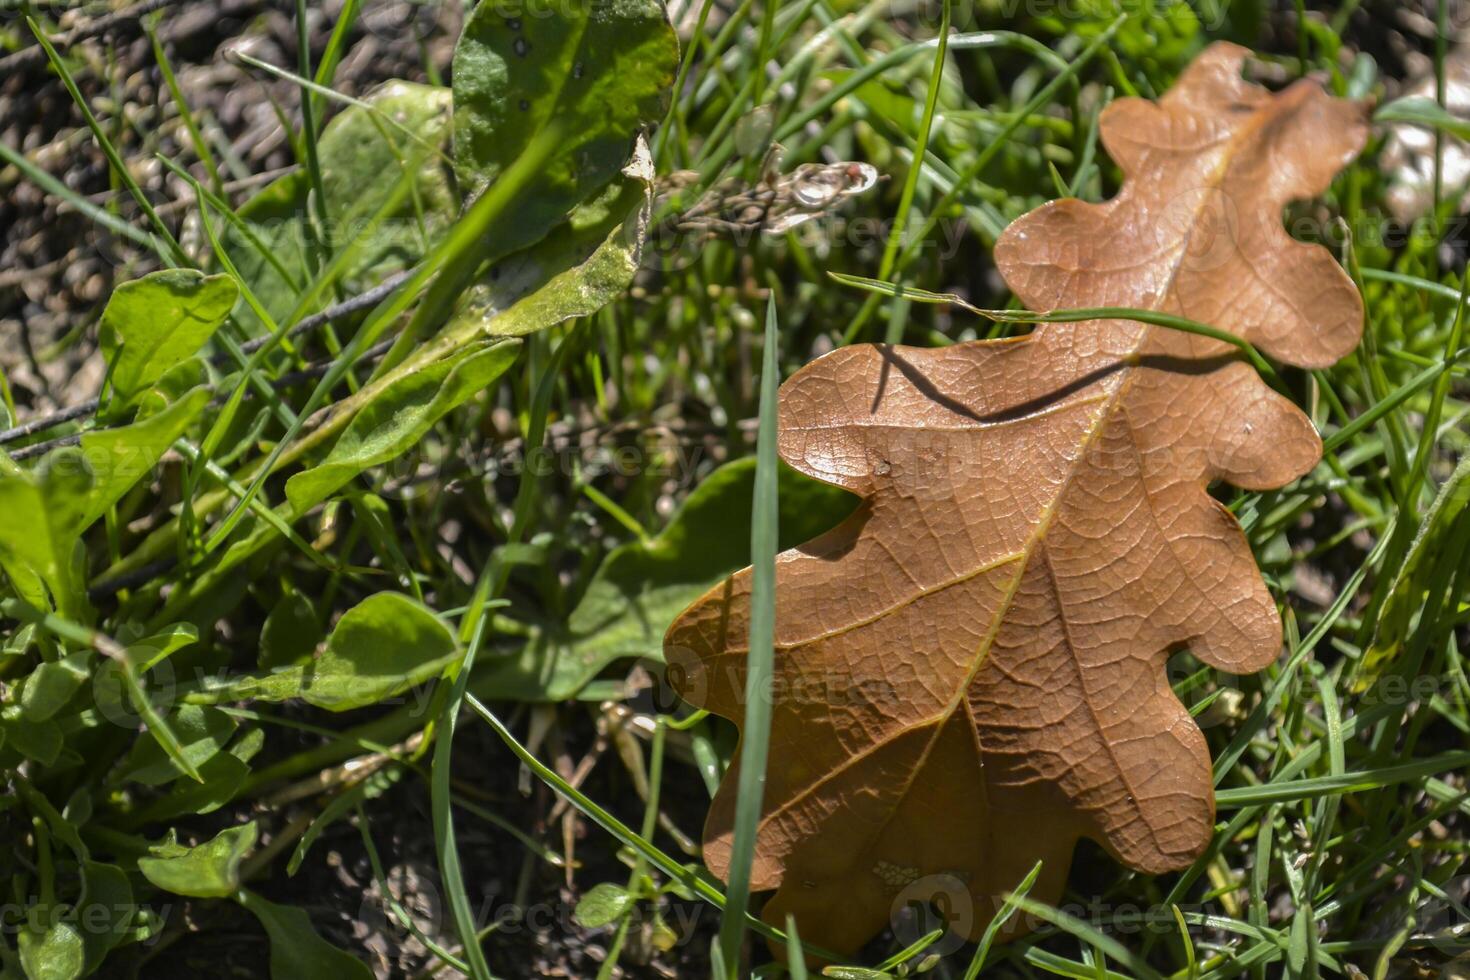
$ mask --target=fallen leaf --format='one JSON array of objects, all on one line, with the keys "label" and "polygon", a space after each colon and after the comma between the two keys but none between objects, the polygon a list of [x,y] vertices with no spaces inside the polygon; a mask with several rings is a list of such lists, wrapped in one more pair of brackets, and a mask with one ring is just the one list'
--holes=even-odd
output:
[{"label": "fallen leaf", "polygon": [[[806,366],[781,388],[780,455],[798,471],[860,494],[864,503],[832,532],[780,555],[769,765],[751,887],[777,890],[762,913],[775,926],[794,914],[803,941],[851,953],[887,923],[906,887],[930,875],[953,875],[969,889],[969,906],[951,909],[951,928],[975,939],[1038,859],[1044,862],[1033,896],[1056,902],[1077,840],[1091,837],[1122,862],[1148,874],[1186,867],[1211,841],[1214,807],[1207,743],[1168,685],[1164,663],[1180,647],[1223,671],[1258,671],[1279,655],[1281,621],[1235,518],[1205,491],[1217,479],[1251,490],[1278,487],[1313,468],[1322,446],[1309,419],[1262,381],[1233,345],[1195,333],[1112,319],[1040,325],[1026,338],[927,349],[865,345],[839,349]],[[1140,307],[1214,325],[1291,365],[1321,368],[1352,350],[1361,334],[1362,304],[1352,283],[1324,248],[1290,240],[1280,222],[1287,201],[1320,193],[1366,140],[1366,106],[1329,97],[1311,80],[1272,94],[1241,79],[1244,49],[1220,43],[1201,55],[1160,102],[1120,99],[1102,114],[1101,139],[1129,178],[1110,202],[1054,201],[1012,223],[995,247],[996,266],[1029,309]],[[681,694],[694,705],[741,722],[750,581],[748,568],[696,601],[669,629],[665,652]],[[705,862],[721,878],[728,873],[736,789],[733,766],[712,805],[705,832]]]}]

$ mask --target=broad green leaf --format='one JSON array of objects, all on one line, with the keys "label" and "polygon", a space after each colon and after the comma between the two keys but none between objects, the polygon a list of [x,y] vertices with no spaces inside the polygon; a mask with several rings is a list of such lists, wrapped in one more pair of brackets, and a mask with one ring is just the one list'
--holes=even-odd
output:
[{"label": "broad green leaf", "polygon": [[18,940],[21,964],[29,980],[74,980],[82,974],[85,960],[82,937],[74,926],[60,920],[43,929],[31,927],[20,929]]},{"label": "broad green leaf", "polygon": [[[483,666],[472,683],[478,697],[561,700],[571,697],[615,659],[639,657],[661,662],[665,629],[685,607],[732,572],[748,564],[754,460],[747,458],[721,466],[699,484],[663,531],[647,543],[633,541],[614,550],[606,558],[561,630],[543,629],[516,657]],[[855,507],[853,496],[782,467],[779,488],[781,546],[809,539],[835,525]]]},{"label": "broad green leaf", "polygon": [[46,455],[34,471],[14,470],[0,474],[0,512],[7,516],[0,524],[0,559],[19,592],[30,574],[45,583],[59,611],[70,619],[85,620],[85,602],[77,581],[77,547],[81,534],[147,473],[209,401],[209,392],[201,389],[154,416],[134,424],[84,433],[78,446],[61,448]]},{"label": "broad green leaf", "polygon": [[444,415],[485,388],[512,364],[520,350],[517,343],[481,344],[429,365],[388,385],[381,393],[358,412],[321,464],[297,474],[287,481],[286,495],[298,515],[325,499],[363,470],[389,461],[414,447]]},{"label": "broad green leaf", "polygon": [[653,168],[646,147],[640,137],[631,163],[623,171],[624,179],[609,188],[610,193],[582,207],[542,241],[495,264],[493,278],[487,278],[466,291],[447,329],[494,336],[525,336],[578,317],[591,315],[625,292],[640,266],[645,235],[651,212]]},{"label": "broad green leaf", "polygon": [[579,924],[587,928],[597,928],[617,921],[631,908],[636,898],[626,889],[616,884],[605,882],[595,886],[580,898],[574,910],[574,917]]},{"label": "broad green leaf", "polygon": [[0,513],[6,516],[0,523],[0,553],[8,569],[14,566],[24,568],[44,582],[60,612],[70,618],[84,619],[85,600],[75,576],[74,553],[82,527],[82,518],[94,485],[91,473],[73,449],[50,453],[40,471],[0,475]]},{"label": "broad green leaf", "polygon": [[62,730],[54,720],[36,721],[24,718],[20,706],[7,706],[0,710],[0,750],[8,755],[13,752],[47,766],[55,764],[63,748]]},{"label": "broad green leaf", "polygon": [[288,587],[279,602],[273,607],[261,629],[260,646],[257,662],[261,668],[270,669],[286,666],[303,661],[312,654],[321,636],[321,628],[311,601],[293,588]]},{"label": "broad green leaf", "polygon": [[212,812],[236,797],[251,772],[249,762],[264,745],[264,731],[256,727],[235,740],[225,751],[217,753],[199,767],[200,781],[182,780],[175,783],[168,794],[149,803],[136,817],[138,823],[148,823],[188,815],[200,815]]},{"label": "broad green leaf", "polygon": [[255,915],[265,929],[270,941],[270,969],[272,980],[298,980],[303,977],[324,980],[372,980],[374,974],[365,963],[322,939],[314,929],[306,912],[301,908],[273,903],[245,889],[238,895],[240,904]]},{"label": "broad green leaf", "polygon": [[343,615],[331,634],[322,654],[308,665],[288,667],[268,674],[235,676],[225,680],[206,679],[186,699],[192,703],[221,703],[239,700],[281,701],[300,698],[326,710],[343,711],[372,705],[434,680],[460,655],[451,629],[433,612],[407,596],[396,593],[380,593],[367,598]]},{"label": "broad green leaf", "polygon": [[81,923],[85,957],[84,972],[90,973],[98,967],[107,953],[125,939],[135,910],[132,888],[127,875],[117,865],[88,861],[82,865],[82,877],[85,890],[85,902],[74,911],[74,918]]},{"label": "broad green leaf", "polygon": [[677,39],[659,0],[591,0],[562,6],[541,16],[482,1],[467,20],[454,54],[455,159],[474,194],[493,181],[524,151],[532,139],[554,121],[565,135],[563,144],[542,171],[534,191],[518,204],[516,221],[506,222],[492,254],[502,255],[535,241],[614,177],[628,159],[636,132],[661,120],[678,64]]},{"label": "broad green leaf", "polygon": [[[186,704],[178,707],[168,718],[168,725],[179,743],[179,755],[196,769],[220,752],[236,731],[238,724],[232,716],[215,708]],[[152,736],[135,740],[123,764],[121,778],[150,786],[162,785],[183,775],[184,771],[157,740]]]},{"label": "broad green leaf", "polygon": [[[361,100],[370,108],[352,105],[333,118],[320,135],[318,146],[329,223],[328,244],[333,254],[346,253],[340,281],[348,291],[374,285],[391,272],[414,264],[457,213],[458,203],[452,191],[443,156],[449,134],[451,90],[396,80],[384,83]],[[303,169],[272,182],[240,209],[240,217],[282,267],[299,281],[293,284],[242,234],[234,230],[225,247],[237,269],[274,318],[288,317],[308,276],[306,229],[310,180]],[[406,175],[402,186],[393,177]]]},{"label": "broad green leaf", "polygon": [[259,832],[254,821],[222,831],[210,841],[192,848],[179,845],[171,837],[153,848],[154,855],[138,858],[138,868],[145,878],[156,886],[172,893],[191,897],[212,898],[233,896],[240,888],[239,867],[244,857],[254,846]]},{"label": "broad green leaf", "polygon": [[211,395],[207,389],[197,388],[153,415],[129,425],[89,431],[81,436],[79,447],[81,458],[92,476],[93,482],[82,516],[82,531],[100,518],[134,486],[151,472],[165,452],[183,435],[209,402]]},{"label": "broad green leaf", "polygon": [[129,658],[139,672],[147,671],[166,659],[178,650],[198,642],[198,628],[191,623],[175,623],[158,632],[127,643],[127,650]]},{"label": "broad green leaf", "polygon": [[364,600],[344,615],[331,633],[323,653],[306,671],[303,698],[313,704],[336,712],[367,706],[434,679],[459,655],[451,629],[432,611],[408,597],[397,593],[380,593]]},{"label": "broad green leaf", "polygon": [[132,401],[175,366],[193,356],[227,318],[239,295],[235,281],[226,275],[207,276],[192,269],[164,269],[116,286],[104,310],[99,325],[99,344],[109,367],[113,399],[106,416],[117,417]]},{"label": "broad green leaf", "polygon": [[90,677],[89,667],[92,655],[90,651],[81,651],[58,660],[40,663],[27,678],[20,696],[20,703],[25,720],[33,722],[43,721],[53,716]]}]

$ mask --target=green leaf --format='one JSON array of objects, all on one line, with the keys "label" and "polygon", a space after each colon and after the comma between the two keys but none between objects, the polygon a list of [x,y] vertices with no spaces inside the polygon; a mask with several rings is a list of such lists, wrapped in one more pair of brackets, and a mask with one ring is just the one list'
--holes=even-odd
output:
[{"label": "green leaf", "polygon": [[225,751],[217,753],[199,767],[200,781],[178,781],[167,795],[154,800],[136,814],[135,821],[139,825],[187,815],[199,815],[212,812],[236,797],[251,772],[249,762],[264,745],[264,731],[256,727],[235,740]]},{"label": "green leaf", "polygon": [[133,641],[127,644],[128,657],[139,672],[147,671],[169,657],[175,652],[198,641],[198,628],[190,623],[175,623],[158,632]]},{"label": "green leaf", "polygon": [[[329,223],[329,243],[336,252],[349,252],[339,280],[347,291],[374,285],[391,273],[416,263],[457,214],[458,206],[442,155],[449,135],[451,90],[393,79],[334,117],[321,133],[317,144]],[[243,223],[287,273],[309,268],[306,254],[309,178],[302,170],[273,181],[238,211]],[[274,318],[282,319],[293,311],[302,283],[292,283],[246,236],[236,234],[224,244],[239,273]],[[400,187],[391,175],[406,174],[413,185]]]},{"label": "green leaf", "polygon": [[20,703],[25,721],[38,722],[51,718],[87,681],[90,675],[91,651],[81,651],[58,660],[40,663],[27,678],[20,696]]},{"label": "green leaf", "polygon": [[[530,700],[561,700],[571,697],[614,660],[635,657],[661,661],[664,632],[682,610],[733,572],[749,564],[750,510],[755,461],[750,457],[724,465],[702,480],[662,532],[649,541],[624,544],[608,555],[562,628],[541,630],[516,658],[488,662],[472,683],[476,696]],[[783,466],[779,474],[779,523],[782,548],[811,539],[836,524],[855,508],[856,499],[845,491],[811,480]]]},{"label": "green leaf", "polygon": [[473,327],[473,333],[494,336],[525,336],[598,311],[627,290],[640,266],[645,235],[651,212],[653,168],[646,147],[640,137],[631,163],[622,171],[626,179],[610,187],[610,194],[578,209],[567,222],[538,243],[495,265],[493,279],[488,278],[467,290],[447,329],[454,331]]},{"label": "green leaf", "polygon": [[[187,763],[197,769],[217,754],[235,733],[238,724],[232,716],[215,708],[185,704],[178,707],[170,716],[168,724],[179,744],[179,753]],[[123,764],[121,778],[154,787],[169,782],[184,774],[184,770],[154,736],[135,740]]]},{"label": "green leaf", "polygon": [[81,923],[85,957],[84,972],[89,974],[99,966],[107,953],[126,938],[135,908],[132,890],[127,874],[115,865],[89,861],[82,865],[82,878],[86,896],[85,902],[74,911],[74,918]]},{"label": "green leaf", "polygon": [[281,667],[301,662],[310,657],[321,637],[321,628],[310,600],[288,585],[284,593],[268,615],[261,631],[258,665],[266,669]]},{"label": "green leaf", "polygon": [[432,611],[408,597],[397,593],[380,593],[364,600],[341,618],[329,638],[324,652],[306,672],[303,697],[310,703],[336,712],[367,706],[434,679],[458,656],[457,644],[450,628]]},{"label": "green leaf", "polygon": [[18,937],[21,964],[29,980],[73,980],[82,974],[85,958],[82,938],[76,928],[65,922],[57,922],[42,930],[27,928],[21,930]]},{"label": "green leaf", "polygon": [[374,974],[365,963],[322,939],[315,931],[306,912],[301,908],[273,903],[245,889],[238,897],[240,904],[255,915],[265,929],[270,941],[270,970],[273,980],[298,980],[302,978],[316,978],[336,980],[372,980]]},{"label": "green leaf", "polygon": [[1470,141],[1470,120],[1454,115],[1436,102],[1433,98],[1416,96],[1398,99],[1383,105],[1374,115],[1374,122],[1399,122],[1440,130],[1459,139]]},{"label": "green leaf", "polygon": [[0,556],[9,571],[14,565],[27,570],[44,583],[57,607],[69,618],[84,619],[85,600],[74,575],[73,555],[82,529],[82,517],[94,486],[90,470],[79,462],[74,450],[49,453],[38,473],[24,472],[0,475],[0,512],[6,515],[0,523]]},{"label": "green leaf", "polygon": [[309,665],[290,667],[263,675],[243,675],[224,680],[205,679],[187,698],[193,703],[219,703],[248,699],[278,701],[299,698],[330,711],[344,711],[372,705],[438,678],[460,655],[450,628],[428,608],[399,593],[380,593],[367,598],[343,615],[328,639],[324,652]]},{"label": "green leaf", "polygon": [[37,721],[25,719],[19,706],[8,706],[0,710],[0,747],[7,751],[12,750],[45,766],[53,765],[61,753],[63,741],[62,731],[54,720]]},{"label": "green leaf", "polygon": [[358,412],[321,464],[297,474],[287,481],[286,494],[296,513],[302,514],[369,467],[385,463],[414,447],[443,416],[485,388],[511,365],[519,352],[519,343],[477,344],[461,353],[433,363],[388,385],[381,393]]},{"label": "green leaf", "polygon": [[75,576],[79,537],[151,469],[209,401],[209,393],[202,388],[154,416],[131,425],[84,433],[78,446],[61,448],[46,455],[34,471],[10,470],[0,474],[0,512],[7,516],[0,524],[0,561],[24,598],[22,586],[32,575],[44,582],[58,608],[65,617],[84,622],[85,602]]},{"label": "green leaf", "polygon": [[101,517],[134,486],[151,472],[165,452],[180,438],[209,403],[211,395],[207,389],[197,388],[157,413],[130,425],[90,431],[82,435],[78,450],[94,481],[83,512],[80,530],[84,530]]},{"label": "green leaf", "polygon": [[234,280],[224,275],[207,276],[193,269],[164,269],[116,286],[104,310],[99,327],[99,344],[108,364],[113,400],[103,417],[114,417],[167,372],[196,353],[227,318],[240,293]]},{"label": "green leaf", "polygon": [[619,885],[605,882],[595,886],[580,898],[574,910],[574,918],[582,927],[595,928],[607,925],[620,919],[634,904],[636,898],[628,891]]},{"label": "green leaf", "polygon": [[222,831],[210,841],[192,848],[180,846],[174,841],[172,831],[165,842],[152,848],[154,856],[138,858],[138,868],[147,880],[163,890],[190,897],[213,898],[233,896],[240,888],[239,866],[256,841],[259,831],[254,821]]},{"label": "green leaf", "polygon": [[491,254],[500,256],[534,241],[615,176],[629,156],[635,132],[662,119],[678,62],[677,39],[659,0],[590,0],[530,14],[491,2],[481,2],[467,20],[453,58],[455,158],[475,194],[497,178],[554,119],[564,129],[565,141],[542,169],[533,192],[522,196],[514,221],[506,222]]}]

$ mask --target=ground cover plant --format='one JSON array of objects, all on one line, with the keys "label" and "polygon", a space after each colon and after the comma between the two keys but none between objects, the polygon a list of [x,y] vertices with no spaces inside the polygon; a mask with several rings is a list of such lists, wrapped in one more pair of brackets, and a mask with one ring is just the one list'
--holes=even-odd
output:
[{"label": "ground cover plant", "polygon": [[[1077,3],[577,3],[144,3],[0,7],[0,217],[6,232],[0,283],[0,773],[4,857],[0,973],[7,976],[692,976],[1453,977],[1468,969],[1465,639],[1470,618],[1464,239],[1463,9],[1455,4]],[[1044,350],[1060,375],[1112,335],[1216,360],[1218,406],[1198,393],[1209,376],[1146,365],[1172,404],[1215,421],[1186,444],[1217,447],[1178,477],[1214,523],[1184,534],[1197,562],[1144,576],[1155,708],[1136,704],[1138,727],[1183,726],[1191,766],[1162,766],[1216,808],[1153,807],[1140,848],[1176,821],[1174,860],[1051,838],[1049,804],[987,828],[996,859],[928,874],[888,865],[881,884],[817,892],[822,914],[852,934],[803,936],[801,906],[755,863],[762,791],[790,787],[824,735],[790,734],[781,714],[861,710],[883,694],[856,675],[832,684],[783,673],[782,617],[851,609],[852,578],[800,593],[775,553],[865,520],[858,498],[794,468],[819,419],[884,374],[884,341],[921,366],[889,371],[910,392],[970,350]],[[748,648],[756,698],[685,656],[679,614],[743,567],[741,604],[722,626]],[[1179,308],[1112,274],[1178,237],[1233,245]],[[963,851],[966,818],[950,806],[982,781],[954,765],[903,825],[911,840]],[[1229,208],[1198,201],[1215,168],[1182,136],[1236,119],[1247,147]],[[1136,491],[1063,522],[1073,533],[1135,557]],[[930,688],[909,629],[872,645],[865,656]],[[903,423],[929,436],[894,440],[922,462],[970,454],[939,443],[933,413]],[[777,407],[835,364],[856,365],[805,415]],[[1108,236],[1082,221],[1121,192],[1140,212]],[[1006,414],[1025,374],[1009,369],[975,390]],[[1207,104],[1195,121],[1154,130],[1157,100]],[[716,816],[733,843],[703,851],[700,830],[723,778]],[[1182,596],[1213,602],[1209,632],[1167,605]],[[1157,144],[1196,162],[1145,166],[1126,148]],[[818,833],[801,860],[827,865],[849,845]],[[1033,679],[1042,715],[1067,686]],[[888,578],[944,557],[925,544]],[[931,473],[898,456],[865,473]],[[1208,92],[1189,82],[1191,63],[1220,73]]]}]

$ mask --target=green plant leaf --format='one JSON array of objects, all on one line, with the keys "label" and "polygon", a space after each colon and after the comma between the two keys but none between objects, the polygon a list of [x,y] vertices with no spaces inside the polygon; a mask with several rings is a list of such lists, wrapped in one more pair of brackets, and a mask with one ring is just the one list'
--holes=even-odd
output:
[{"label": "green plant leaf", "polygon": [[[183,759],[197,769],[217,754],[234,734],[238,726],[234,718],[216,708],[185,704],[179,706],[168,719],[168,724],[179,744],[179,752]],[[183,769],[154,737],[136,739],[122,766],[121,778],[148,786],[162,785],[184,775]]]},{"label": "green plant leaf", "polygon": [[[540,631],[515,658],[487,662],[471,685],[478,697],[559,701],[571,697],[613,661],[634,656],[661,662],[664,632],[682,610],[717,583],[749,562],[750,508],[755,466],[753,457],[727,463],[701,481],[663,531],[648,542],[629,542],[608,554],[562,629]],[[783,547],[809,539],[837,524],[857,503],[846,491],[811,480],[784,466],[779,473],[780,536]]]},{"label": "green plant leaf", "polygon": [[156,413],[129,425],[89,431],[81,436],[78,448],[83,464],[90,471],[93,483],[82,513],[80,530],[84,530],[98,519],[144,477],[148,476],[166,451],[184,434],[210,401],[210,392],[201,386]]},{"label": "green plant leaf", "polygon": [[58,609],[69,618],[81,619],[86,604],[76,580],[73,553],[83,526],[81,521],[94,486],[92,475],[73,449],[48,454],[40,470],[0,475],[0,512],[6,515],[0,523],[0,556],[13,580],[23,577],[9,570],[23,569],[43,581]]},{"label": "green plant leaf", "polygon": [[153,856],[138,858],[138,869],[155,886],[173,893],[190,897],[213,898],[233,896],[240,888],[239,867],[244,857],[254,846],[258,833],[257,825],[252,821],[245,824],[222,831],[212,840],[192,848],[177,845],[171,831],[168,839],[152,848]]},{"label": "green plant leaf", "polygon": [[240,293],[234,280],[224,275],[207,276],[192,269],[164,269],[116,286],[104,310],[99,325],[99,344],[109,367],[113,399],[104,417],[114,417],[167,372],[196,353],[227,318]]},{"label": "green plant leaf", "polygon": [[198,628],[190,623],[175,623],[157,632],[133,641],[127,644],[128,657],[140,672],[147,671],[166,659],[179,650],[198,642]]},{"label": "green plant leaf", "polygon": [[311,601],[294,588],[288,586],[281,598],[272,608],[261,630],[258,664],[261,668],[272,669],[302,662],[312,654],[321,637],[321,628]]},{"label": "green plant leaf", "polygon": [[1375,112],[1373,121],[1406,123],[1442,131],[1461,140],[1470,140],[1470,121],[1451,113],[1432,98],[1420,96],[1412,96],[1395,100],[1384,105]]},{"label": "green plant leaf", "polygon": [[[395,80],[386,82],[333,118],[321,133],[317,145],[329,224],[329,243],[336,252],[350,250],[339,279],[347,290],[362,289],[419,260],[459,210],[442,156],[449,134],[451,91],[445,88]],[[239,209],[245,227],[286,271],[307,269],[306,226],[310,180],[303,169],[273,182]],[[224,246],[240,274],[270,314],[279,320],[292,313],[302,284],[292,282],[243,234],[228,238]],[[412,189],[407,193],[384,175],[411,174]]]},{"label": "green plant leaf", "polygon": [[20,706],[9,705],[0,710],[0,749],[7,753],[12,751],[47,766],[56,763],[62,749],[63,737],[60,727],[54,720],[37,721],[24,718]]},{"label": "green plant leaf", "polygon": [[240,675],[224,680],[205,679],[186,699],[192,703],[207,704],[244,700],[281,701],[299,698],[330,711],[345,711],[374,704],[436,679],[460,654],[451,629],[431,610],[403,594],[384,592],[369,597],[343,615],[332,632],[321,655],[308,665],[289,667],[266,674]]},{"label": "green plant leaf", "polygon": [[99,966],[107,953],[126,938],[135,910],[132,888],[126,873],[115,865],[87,860],[82,866],[81,872],[86,895],[85,902],[74,911],[74,918],[81,923],[85,957],[84,973],[90,974]]},{"label": "green plant leaf", "polygon": [[517,204],[516,220],[505,222],[491,254],[502,255],[533,242],[614,177],[627,161],[635,132],[662,119],[678,62],[677,40],[663,5],[655,0],[588,0],[536,16],[495,3],[480,3],[467,20],[453,57],[455,159],[475,194],[497,178],[553,119],[569,134],[542,171],[534,189]]},{"label": "green plant leaf", "polygon": [[36,667],[27,678],[20,696],[20,703],[25,721],[38,722],[51,718],[90,677],[91,651],[81,651],[54,661],[43,662]]},{"label": "green plant leaf", "polygon": [[614,883],[604,882],[595,886],[580,898],[574,910],[574,917],[579,924],[587,928],[595,928],[607,925],[620,919],[632,906],[636,899],[628,890]]},{"label": "green plant leaf", "polygon": [[435,613],[408,597],[397,593],[380,593],[364,600],[342,617],[328,639],[324,652],[306,672],[303,697],[310,703],[336,712],[367,706],[434,679],[457,657],[458,651],[453,632]]},{"label": "green plant leaf", "polygon": [[20,930],[18,940],[21,964],[29,980],[73,980],[82,974],[85,959],[82,937],[75,927],[65,921],[58,921],[43,929],[31,927]]},{"label": "green plant leaf", "polygon": [[138,812],[134,820],[137,825],[191,814],[200,815],[212,812],[235,798],[251,772],[249,762],[264,745],[263,729],[254,728],[238,738],[224,751],[218,753],[199,766],[200,781],[185,780],[176,782],[167,795],[156,799]]},{"label": "green plant leaf", "polygon": [[270,941],[270,970],[273,980],[297,980],[309,977],[337,980],[372,980],[374,974],[364,962],[325,941],[314,929],[307,913],[301,908],[273,903],[248,890],[242,890],[237,898],[240,904],[255,915],[265,929]]},{"label": "green plant leaf", "polygon": [[389,461],[414,447],[443,416],[485,388],[513,363],[519,351],[518,343],[479,344],[411,373],[388,385],[380,394],[358,412],[321,464],[297,474],[287,481],[286,495],[298,515],[321,501],[365,469]]},{"label": "green plant leaf", "polygon": [[641,263],[643,245],[651,212],[653,169],[647,149],[640,136],[633,159],[623,171],[624,180],[611,186],[609,193],[577,209],[566,222],[541,241],[495,264],[493,279],[488,277],[465,292],[447,330],[494,336],[526,336],[575,318],[591,315],[626,291]]},{"label": "green plant leaf", "polygon": [[49,452],[33,471],[17,469],[0,472],[0,512],[7,516],[0,524],[0,562],[24,599],[33,588],[30,584],[37,577],[50,591],[57,608],[65,617],[84,622],[85,601],[77,581],[77,546],[82,533],[152,469],[167,448],[178,438],[210,399],[207,391],[200,389],[157,414],[134,424],[85,433],[76,447],[66,447]]}]

